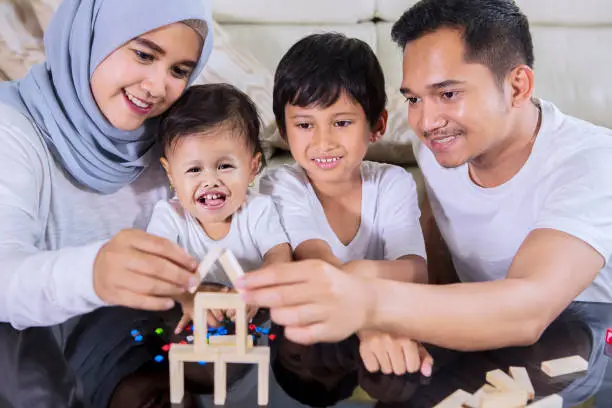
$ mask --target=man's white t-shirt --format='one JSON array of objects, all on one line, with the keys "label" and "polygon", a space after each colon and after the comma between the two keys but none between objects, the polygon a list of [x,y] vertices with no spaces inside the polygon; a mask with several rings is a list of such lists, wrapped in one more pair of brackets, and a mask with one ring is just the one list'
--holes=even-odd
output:
[{"label": "man's white t-shirt", "polygon": [[505,278],[515,255],[528,234],[535,229],[553,229],[565,232],[582,240],[599,252],[607,262],[595,280],[576,300],[583,301],[612,302],[612,266],[609,262],[612,251],[612,131],[563,114],[551,103],[541,100],[542,122],[530,156],[521,170],[507,182],[495,188],[482,188],[473,183],[469,175],[467,164],[453,169],[446,169],[439,165],[431,151],[422,143],[415,141],[415,154],[425,178],[432,210],[441,233],[451,253],[454,265],[460,279],[466,282],[497,280]]},{"label": "man's white t-shirt", "polygon": [[280,213],[282,223],[295,250],[302,242],[313,239],[322,239],[329,244],[334,255],[342,262],[357,260],[394,260],[407,255],[417,255],[426,258],[423,236],[419,221],[420,213],[418,203],[416,185],[411,175],[402,168],[387,164],[368,162],[363,162],[361,166],[362,188],[361,223],[357,233],[348,245],[344,245],[338,238],[329,224],[321,204],[303,169],[297,164],[285,165],[267,172],[260,181],[260,192],[272,196]]},{"label": "man's white t-shirt", "polygon": [[[233,215],[229,233],[223,238],[219,240],[214,240],[209,237],[196,219],[188,212],[184,210],[177,198],[161,201],[156,204],[147,229],[149,233],[163,237],[176,243],[192,256],[199,260],[203,259],[210,249],[214,247],[231,250],[245,272],[262,267],[264,255],[275,246],[289,242],[280,221],[279,215],[271,198],[266,196],[254,193],[249,193],[243,206]],[[217,262],[207,276],[205,281],[231,286],[231,282]]]}]

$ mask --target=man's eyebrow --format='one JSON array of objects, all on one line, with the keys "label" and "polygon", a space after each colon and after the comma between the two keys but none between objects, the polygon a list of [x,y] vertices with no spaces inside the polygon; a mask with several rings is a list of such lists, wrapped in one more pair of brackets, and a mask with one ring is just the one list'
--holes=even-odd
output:
[{"label": "man's eyebrow", "polygon": [[[446,80],[444,81],[427,85],[426,88],[430,89],[434,89],[434,90],[446,88],[452,86],[460,85],[465,84],[465,81],[455,80]],[[413,94],[413,93],[410,89],[406,87],[402,87],[401,89],[400,87],[400,92],[402,95]]]},{"label": "man's eyebrow", "polygon": [[133,40],[135,42],[146,47],[147,47],[152,50],[163,56],[164,55],[166,54],[165,50],[159,46],[159,45],[152,41],[145,38],[137,38]]}]

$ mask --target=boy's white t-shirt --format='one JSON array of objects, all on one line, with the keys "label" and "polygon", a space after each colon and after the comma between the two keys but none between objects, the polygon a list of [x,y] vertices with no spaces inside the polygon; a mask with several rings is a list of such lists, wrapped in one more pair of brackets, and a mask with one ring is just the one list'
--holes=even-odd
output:
[{"label": "boy's white t-shirt", "polygon": [[329,244],[334,255],[343,262],[366,259],[371,260],[394,260],[407,255],[416,255],[426,258],[423,236],[419,221],[420,213],[418,203],[416,185],[411,175],[402,168],[387,164],[368,162],[361,163],[362,189],[361,224],[353,240],[347,246],[342,243],[329,225],[322,206],[303,169],[297,164],[285,165],[267,172],[260,181],[260,192],[273,197],[281,216],[281,220],[293,248],[297,248],[302,242],[312,239],[322,239]]},{"label": "boy's white t-shirt", "polygon": [[549,102],[541,101],[542,123],[530,156],[524,166],[511,180],[496,188],[481,188],[471,181],[467,164],[453,169],[446,169],[439,165],[431,151],[418,140],[414,141],[415,154],[425,178],[431,206],[439,229],[451,253],[454,265],[460,279],[466,282],[497,280],[505,278],[515,255],[528,234],[535,229],[553,229],[565,232],[586,242],[602,255],[607,262],[594,282],[575,300],[581,301],[612,302],[612,266],[609,261],[612,253],[612,131],[566,115]]},{"label": "boy's white t-shirt", "polygon": [[[289,242],[280,221],[279,215],[271,198],[257,193],[249,193],[243,206],[233,215],[229,233],[223,238],[219,240],[214,240],[209,237],[196,219],[188,212],[184,210],[177,198],[166,201],[161,201],[156,204],[151,219],[147,228],[147,232],[166,238],[176,243],[192,256],[201,261],[211,248],[216,247],[231,250],[245,272],[253,270],[262,266],[264,256],[269,250],[278,245]],[[204,281],[231,286],[231,282],[217,262]]]}]

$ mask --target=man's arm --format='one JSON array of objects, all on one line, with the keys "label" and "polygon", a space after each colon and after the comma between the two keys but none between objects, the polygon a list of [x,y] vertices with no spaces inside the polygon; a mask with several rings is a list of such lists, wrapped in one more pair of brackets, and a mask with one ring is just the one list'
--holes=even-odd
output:
[{"label": "man's arm", "polygon": [[415,255],[407,255],[396,260],[388,261],[384,260],[378,261],[365,260],[349,262],[341,267],[342,270],[352,274],[367,278],[373,278],[384,279],[402,282],[408,282],[425,284],[428,280],[427,263],[421,256]]},{"label": "man's arm", "polygon": [[372,281],[370,288],[376,292],[376,299],[367,324],[369,328],[393,332],[425,342],[453,349],[466,350],[490,349],[508,346],[530,345],[537,341],[545,329],[595,278],[604,264],[604,259],[594,248],[574,236],[553,229],[538,229],[530,233],[518,251],[506,279],[492,282],[452,284],[443,286],[403,284],[381,280]]}]

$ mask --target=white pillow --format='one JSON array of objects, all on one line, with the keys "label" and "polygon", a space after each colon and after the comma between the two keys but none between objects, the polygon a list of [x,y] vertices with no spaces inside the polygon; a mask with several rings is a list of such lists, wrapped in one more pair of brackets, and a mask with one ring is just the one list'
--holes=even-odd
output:
[{"label": "white pillow", "polygon": [[214,46],[211,56],[204,70],[194,83],[229,83],[246,93],[256,103],[262,122],[262,128],[261,139],[265,157],[269,158],[273,155],[275,147],[270,141],[273,136],[276,126],[272,106],[273,74],[265,67],[247,50],[234,47],[230,37],[218,23],[213,22]]},{"label": "white pillow", "polygon": [[0,2],[0,70],[9,79],[18,79],[23,77],[31,66],[44,61],[44,55],[42,39],[42,33],[37,23],[33,26],[31,20],[26,17],[16,9],[12,2]]}]

